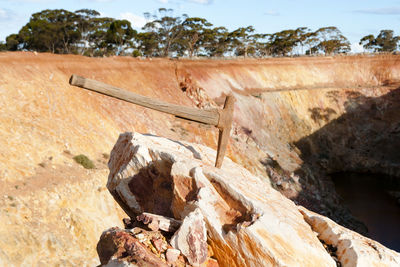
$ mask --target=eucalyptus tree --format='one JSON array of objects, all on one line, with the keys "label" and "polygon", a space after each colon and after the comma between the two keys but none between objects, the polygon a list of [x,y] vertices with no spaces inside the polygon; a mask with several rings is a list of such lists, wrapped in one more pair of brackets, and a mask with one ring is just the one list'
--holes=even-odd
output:
[{"label": "eucalyptus tree", "polygon": [[188,51],[188,57],[192,57],[198,53],[202,46],[206,43],[208,39],[207,35],[212,24],[207,21],[206,19],[198,17],[188,17],[182,22],[183,30],[182,35],[180,43],[183,49]]},{"label": "eucalyptus tree", "polygon": [[271,51],[268,40],[270,36],[270,34],[253,34],[252,36],[254,44],[254,56],[259,57],[264,57],[269,56],[271,55]]},{"label": "eucalyptus tree", "polygon": [[365,36],[361,38],[359,44],[363,46],[364,49],[376,52],[377,51],[379,51],[379,47],[376,44],[376,39],[374,35],[370,34],[370,35]]},{"label": "eucalyptus tree", "polygon": [[137,34],[136,30],[132,29],[131,24],[128,20],[115,20],[111,22],[106,34],[106,41],[110,50],[115,51],[116,56],[124,53],[126,49],[131,48],[133,43],[133,39]]},{"label": "eucalyptus tree", "polygon": [[179,17],[174,17],[172,14],[174,10],[170,9],[161,8],[157,10],[159,14],[152,15],[148,13],[144,13],[147,19],[152,18],[152,21],[148,22],[144,25],[143,30],[156,33],[157,39],[159,46],[161,56],[166,57],[170,55],[173,44],[177,42],[181,38],[183,31],[182,19]]},{"label": "eucalyptus tree", "polygon": [[298,32],[295,30],[290,29],[288,30],[284,30],[270,35],[269,37],[269,41],[268,45],[270,50],[273,55],[284,56],[286,56],[292,52],[294,48],[298,45],[300,41],[298,37]]},{"label": "eucalyptus tree", "polygon": [[329,55],[335,53],[345,53],[350,51],[350,43],[337,27],[331,26],[329,27],[324,27],[319,29],[315,32],[320,41],[314,49],[317,49],[321,51],[326,55]]},{"label": "eucalyptus tree", "polygon": [[91,34],[92,34],[96,31],[97,23],[95,23],[96,19],[100,16],[100,13],[95,10],[87,9],[82,9],[75,11],[76,16],[77,28],[80,34],[81,54],[85,54],[86,52],[90,47],[90,40]]},{"label": "eucalyptus tree", "polygon": [[136,49],[138,50],[135,50],[138,55],[142,55],[148,57],[156,57],[160,56],[160,51],[159,47],[158,36],[156,32],[149,31],[147,32],[141,32],[136,35],[136,44],[137,42]]},{"label": "eucalyptus tree", "polygon": [[22,42],[22,41],[20,37],[18,34],[12,34],[6,37],[6,42],[4,45],[3,49],[6,50],[11,51],[15,51],[19,50],[19,47]]},{"label": "eucalyptus tree", "polygon": [[237,56],[242,56],[247,57],[249,52],[254,55],[255,53],[255,49],[258,35],[254,35],[252,34],[255,30],[253,26],[248,26],[246,27],[241,27],[237,29],[229,34],[229,38],[231,47],[231,50],[235,52],[233,53]]},{"label": "eucalyptus tree", "polygon": [[317,47],[320,41],[320,40],[318,37],[316,32],[306,32],[305,35],[304,46],[308,48],[305,52],[306,55],[310,55],[314,54],[318,52],[318,48]]},{"label": "eucalyptus tree", "polygon": [[88,37],[89,43],[89,50],[91,55],[100,56],[111,53],[112,49],[111,45],[107,42],[107,38],[109,34],[109,29],[114,20],[113,18],[103,17],[98,18],[93,18],[92,22],[93,26],[93,30],[90,33]]},{"label": "eucalyptus tree", "polygon": [[304,54],[304,47],[306,46],[308,38],[311,37],[312,33],[310,29],[306,27],[299,27],[295,30],[296,34],[296,38],[298,39],[298,45],[300,48],[300,54]]},{"label": "eucalyptus tree", "polygon": [[80,34],[77,28],[76,18],[77,18],[76,14],[66,10],[62,9],[51,10],[47,9],[32,15],[28,23],[19,31],[18,35],[22,45],[26,49],[44,52],[49,51],[55,53],[67,53],[74,52],[75,45],[80,39]]},{"label": "eucalyptus tree", "polygon": [[[139,33],[133,29],[129,21],[103,17],[96,10],[82,9],[72,12],[62,9],[52,10],[48,9],[32,14],[28,23],[22,27],[18,33],[9,35],[6,39],[6,43],[0,43],[0,49],[15,50],[25,49],[42,52],[65,53],[80,53],[84,55],[98,56],[124,53],[129,49],[133,49],[132,55],[136,56],[141,55],[149,57],[165,57],[173,55],[182,56],[202,56],[219,57],[228,55],[262,57],[272,55],[286,56],[298,53],[303,54],[305,47],[307,54],[321,52],[328,54],[346,52],[351,48],[348,41],[336,27],[323,27],[312,33],[307,27],[300,27],[294,30],[290,29],[270,34],[255,33],[254,26],[241,27],[231,32],[224,27],[215,27],[205,19],[200,17],[174,16],[172,9],[160,8],[155,14],[145,13],[147,22]],[[394,51],[397,47],[399,37],[393,35],[393,31],[383,30],[376,38],[372,35],[365,36],[360,42],[367,49],[372,49],[376,51]]]},{"label": "eucalyptus tree", "polygon": [[207,55],[211,57],[219,57],[224,56],[229,50],[230,52],[230,43],[229,34],[228,30],[224,27],[215,27],[210,29],[206,29],[204,33],[204,40],[203,47],[206,54]]},{"label": "eucalyptus tree", "polygon": [[397,50],[399,41],[400,41],[400,37],[398,36],[394,36],[394,34],[393,30],[381,30],[378,36],[375,38],[373,34],[365,36],[360,40],[359,44],[364,46],[363,47],[368,50],[372,50],[376,52],[392,52],[396,50]]}]

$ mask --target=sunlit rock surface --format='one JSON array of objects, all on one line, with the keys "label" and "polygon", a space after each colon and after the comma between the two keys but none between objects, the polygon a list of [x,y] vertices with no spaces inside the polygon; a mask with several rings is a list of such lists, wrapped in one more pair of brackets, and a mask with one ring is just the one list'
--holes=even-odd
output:
[{"label": "sunlit rock surface", "polygon": [[[194,229],[198,219],[204,217],[210,244],[220,265],[225,266],[335,266],[335,262],[323,247],[320,240],[336,248],[339,260],[343,266],[398,266],[400,262],[400,255],[376,242],[338,225],[327,218],[296,205],[271,187],[269,183],[253,175],[226,157],[221,170],[211,166],[215,158],[215,151],[204,146],[134,133],[123,133],[119,138],[112,151],[109,163],[110,173],[107,188],[130,216],[144,212],[150,212],[190,222]],[[190,239],[190,232],[178,233],[179,238],[173,237],[174,243],[178,239]],[[198,243],[191,243],[192,248],[198,247]],[[202,216],[193,216],[200,211]]]},{"label": "sunlit rock surface", "polygon": [[299,210],[303,214],[305,219],[316,233],[318,233],[318,237],[326,243],[337,247],[337,254],[340,261],[344,267],[351,267],[355,266],[360,267],[366,266],[387,267],[391,267],[400,266],[400,254],[383,246],[379,243],[347,229],[337,224],[330,219],[310,211],[300,206]]},{"label": "sunlit rock surface", "polygon": [[207,230],[205,225],[203,216],[200,209],[196,209],[187,215],[184,219],[181,226],[175,233],[170,242],[173,247],[180,250],[186,257],[191,265],[197,266],[202,264],[206,262],[208,253],[207,248]]},{"label": "sunlit rock surface", "polygon": [[200,209],[206,223],[209,241],[220,266],[334,266],[335,264],[294,204],[276,191],[267,183],[225,157],[222,169],[212,167],[216,152],[204,146],[174,141],[154,136],[146,136],[135,133],[126,133],[121,135],[112,151],[109,164],[110,174],[107,187],[130,215],[138,214],[144,211],[183,219],[190,210]]}]

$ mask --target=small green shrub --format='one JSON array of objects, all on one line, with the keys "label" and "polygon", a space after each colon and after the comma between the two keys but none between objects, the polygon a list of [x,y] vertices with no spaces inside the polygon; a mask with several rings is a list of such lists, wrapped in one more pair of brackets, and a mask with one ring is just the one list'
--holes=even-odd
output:
[{"label": "small green shrub", "polygon": [[42,162],[38,164],[40,167],[45,168],[46,167],[46,163]]},{"label": "small green shrub", "polygon": [[85,168],[87,169],[91,169],[95,168],[95,166],[93,162],[86,156],[82,154],[81,154],[74,157],[73,158],[77,163],[81,165]]},{"label": "small green shrub", "polygon": [[135,50],[132,52],[132,56],[135,57],[137,57],[142,56],[141,52],[137,50]]}]

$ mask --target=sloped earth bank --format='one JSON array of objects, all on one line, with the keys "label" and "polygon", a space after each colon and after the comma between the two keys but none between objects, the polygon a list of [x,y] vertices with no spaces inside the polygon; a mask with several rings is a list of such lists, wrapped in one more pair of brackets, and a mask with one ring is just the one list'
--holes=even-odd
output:
[{"label": "sloped earth bank", "polygon": [[[102,58],[88,58],[71,55],[20,53],[0,53],[0,177],[2,200],[1,222],[0,231],[3,241],[0,245],[1,264],[18,266],[21,262],[32,265],[42,262],[52,265],[59,263],[74,265],[96,258],[95,248],[97,240],[106,223],[85,220],[97,205],[103,205],[96,215],[108,221],[107,225],[118,225],[123,214],[108,211],[118,209],[113,201],[102,193],[106,180],[104,163],[96,163],[97,169],[87,171],[73,161],[71,155],[84,154],[96,162],[104,160],[121,132],[134,131],[202,144],[216,149],[217,132],[214,128],[186,121],[70,86],[67,81],[72,73],[98,80],[141,94],[177,104],[204,108],[221,106],[226,94],[233,93],[237,98],[231,142],[227,154],[231,159],[265,180],[288,197],[312,210],[328,216],[342,224],[362,232],[363,227],[338,205],[337,197],[327,173],[344,171],[373,172],[399,176],[398,139],[400,132],[398,107],[399,103],[400,57],[395,55],[273,59],[259,60],[144,60],[120,57]],[[77,214],[75,200],[79,203],[79,216],[55,227],[44,219],[51,215],[54,222],[62,221],[62,207],[71,209],[71,214]],[[26,242],[16,232],[27,233],[36,232],[32,242]],[[50,199],[52,190],[60,190],[58,202]],[[83,243],[88,248],[84,252],[72,243]],[[38,217],[35,208],[51,212]],[[15,207],[21,197],[25,209]],[[76,229],[74,222],[81,231],[65,231],[65,228]],[[67,256],[77,252],[81,259]],[[43,253],[37,254],[39,243]],[[94,233],[84,238],[82,233]],[[24,211],[35,215],[26,217]],[[72,176],[67,168],[75,170]],[[55,176],[57,185],[51,184]],[[62,245],[52,247],[52,242]],[[97,186],[87,187],[88,182]]]}]

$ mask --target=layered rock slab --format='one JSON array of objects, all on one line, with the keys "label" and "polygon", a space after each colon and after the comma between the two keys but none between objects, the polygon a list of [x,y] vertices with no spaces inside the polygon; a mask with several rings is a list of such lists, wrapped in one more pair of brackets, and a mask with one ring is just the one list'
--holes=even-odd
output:
[{"label": "layered rock slab", "polygon": [[188,214],[185,218],[183,222],[181,227],[175,233],[170,242],[173,247],[181,251],[183,255],[185,255],[191,265],[197,266],[203,264],[207,259],[208,254],[207,247],[207,231],[205,225],[203,216],[200,210],[196,208],[196,210]]},{"label": "layered rock slab", "polygon": [[323,240],[324,242],[337,248],[337,254],[338,258],[344,267],[361,267],[365,266],[388,267],[393,267],[400,266],[400,254],[383,246],[379,243],[363,236],[355,232],[343,227],[326,217],[310,211],[302,207],[299,207],[300,212],[304,215],[305,220],[309,223],[313,230],[318,233],[319,239]]},{"label": "layered rock slab", "polygon": [[293,202],[289,200],[273,189],[267,181],[253,175],[242,167],[226,158],[221,169],[214,168],[215,151],[205,146],[174,141],[158,137],[133,133],[123,133],[119,138],[111,153],[109,164],[110,172],[107,187],[114,197],[131,218],[145,211],[182,220],[194,210],[201,212],[207,229],[208,241],[220,266],[335,266],[335,262],[326,251]]}]

